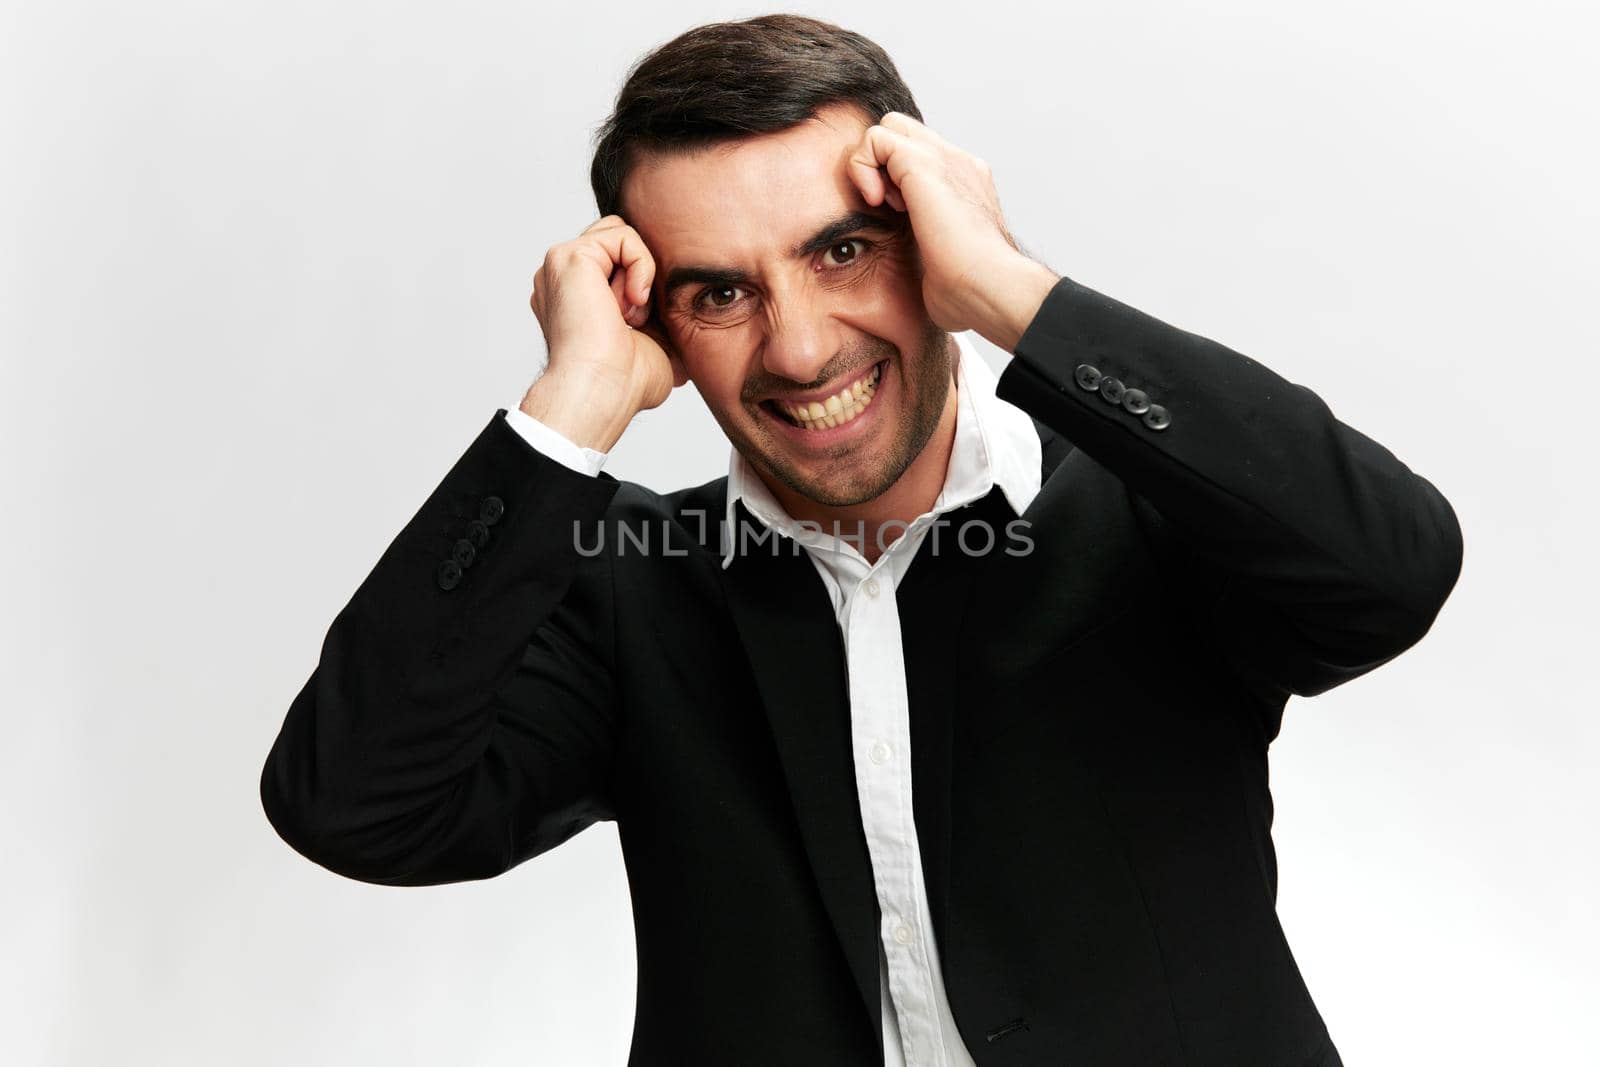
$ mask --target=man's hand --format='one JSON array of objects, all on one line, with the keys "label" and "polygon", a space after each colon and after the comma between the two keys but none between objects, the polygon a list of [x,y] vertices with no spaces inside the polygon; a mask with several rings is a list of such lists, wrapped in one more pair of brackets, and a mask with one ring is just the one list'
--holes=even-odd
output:
[{"label": "man's hand", "polygon": [[887,204],[908,213],[923,267],[922,294],[930,319],[950,333],[972,329],[1005,350],[1011,352],[1059,276],[1044,265],[1026,256],[1006,228],[988,163],[956,147],[912,117],[891,110],[865,132],[846,169],[869,205]]},{"label": "man's hand", "polygon": [[608,452],[637,412],[660,405],[675,387],[687,382],[687,372],[650,318],[649,291],[655,276],[655,261],[636,230],[614,214],[600,218],[574,239],[551,247],[534,278],[530,305],[543,330],[549,353],[549,365],[521,402],[521,409],[581,445]]}]

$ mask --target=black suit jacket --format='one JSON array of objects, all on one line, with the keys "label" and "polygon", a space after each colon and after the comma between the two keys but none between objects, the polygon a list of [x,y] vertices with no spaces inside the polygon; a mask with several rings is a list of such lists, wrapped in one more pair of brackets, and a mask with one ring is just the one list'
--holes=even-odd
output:
[{"label": "black suit jacket", "polygon": [[[1340,1062],[1278,925],[1266,755],[1288,696],[1318,694],[1396,656],[1427,632],[1460,570],[1460,528],[1441,493],[1375,442],[1336,420],[1318,396],[1222,345],[1180,330],[1064,278],[1050,292],[999,380],[998,394],[1032,415],[1044,442],[1043,487],[1024,515],[1031,552],[1003,534],[989,554],[921,548],[898,592],[910,701],[915,820],[949,1000],[967,1048],[982,1065],[1309,1067]],[[639,985],[630,1064],[879,1064],[876,902],[853,778],[844,654],[831,606],[811,561],[779,537],[719,566],[726,478],[669,494],[572,471],[534,450],[504,421],[502,408],[469,446],[339,613],[263,767],[260,796],[272,825],[299,853],[344,876],[392,886],[495,877],[603,818],[616,821],[632,894]],[[1002,529],[1014,516],[998,490],[952,518]],[[1149,418],[1131,388],[1170,414]]]}]

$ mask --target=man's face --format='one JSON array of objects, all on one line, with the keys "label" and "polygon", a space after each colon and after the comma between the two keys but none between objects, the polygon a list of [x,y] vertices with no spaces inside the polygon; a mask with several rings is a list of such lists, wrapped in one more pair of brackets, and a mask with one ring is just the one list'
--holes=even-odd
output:
[{"label": "man's face", "polygon": [[630,173],[623,187],[624,218],[637,230],[657,262],[651,297],[655,320],[733,446],[767,479],[826,506],[843,507],[875,499],[894,483],[923,449],[937,425],[951,385],[953,339],[933,323],[922,304],[918,252],[905,214],[865,204],[844,166],[869,124],[853,109],[835,105],[799,126],[674,158],[646,158]]}]

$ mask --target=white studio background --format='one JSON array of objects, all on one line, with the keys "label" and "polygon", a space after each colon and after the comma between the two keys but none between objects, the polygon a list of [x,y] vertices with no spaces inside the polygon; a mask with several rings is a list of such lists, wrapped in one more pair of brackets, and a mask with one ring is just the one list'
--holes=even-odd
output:
[{"label": "white studio background", "polygon": [[[547,246],[575,235],[597,216],[587,183],[590,137],[634,58],[693,24],[765,11],[744,5],[85,2],[7,3],[0,31],[0,160],[4,615],[0,768],[0,1062],[19,1065],[623,1064],[630,1040],[635,972],[626,881],[611,823],[493,881],[420,889],[369,887],[304,862],[277,838],[258,807],[257,774],[289,703],[315,664],[326,625],[496,408],[515,406],[544,358],[528,286]],[[1252,356],[1303,385],[1442,489],[1465,527],[1465,572],[1430,636],[1395,663],[1323,697],[1292,702],[1273,759],[1283,920],[1309,985],[1348,1064],[1596,1064],[1596,711],[1595,465],[1597,170],[1592,8],[1584,4],[1248,3],[811,4],[799,9],[868,34],[894,56],[933,128],[992,163],[1013,231],[1058,272]],[[687,390],[637,420],[607,469],[664,490],[720,474],[727,446],[696,395]]]}]

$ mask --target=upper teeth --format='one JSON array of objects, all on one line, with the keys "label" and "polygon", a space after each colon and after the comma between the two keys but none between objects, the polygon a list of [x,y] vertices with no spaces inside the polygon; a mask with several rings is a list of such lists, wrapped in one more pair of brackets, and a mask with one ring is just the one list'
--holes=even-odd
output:
[{"label": "upper teeth", "polygon": [[870,372],[824,400],[798,404],[777,400],[778,406],[795,421],[807,429],[830,428],[849,422],[863,411],[873,397],[880,374],[880,367],[876,364]]}]

